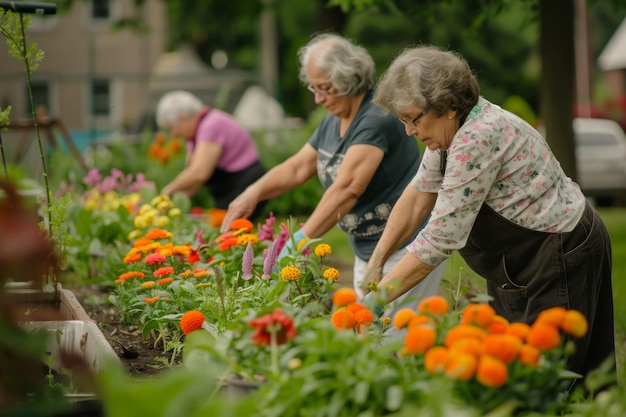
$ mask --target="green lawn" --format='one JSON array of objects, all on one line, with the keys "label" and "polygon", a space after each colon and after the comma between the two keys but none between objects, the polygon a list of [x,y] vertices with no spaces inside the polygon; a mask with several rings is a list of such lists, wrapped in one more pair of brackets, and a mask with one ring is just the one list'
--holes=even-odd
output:
[{"label": "green lawn", "polygon": [[[598,209],[610,233],[613,250],[613,284],[615,312],[616,340],[618,364],[621,381],[626,381],[626,304],[620,301],[626,299],[626,208],[620,207]],[[441,290],[442,294],[452,299],[459,293],[462,295],[482,293],[486,293],[484,280],[469,269],[457,252],[453,254],[444,273]],[[332,245],[333,251],[329,264],[337,267],[340,271],[343,283],[350,285],[352,273],[351,267],[353,256],[344,233],[337,228],[334,228],[324,236],[323,241]]]}]

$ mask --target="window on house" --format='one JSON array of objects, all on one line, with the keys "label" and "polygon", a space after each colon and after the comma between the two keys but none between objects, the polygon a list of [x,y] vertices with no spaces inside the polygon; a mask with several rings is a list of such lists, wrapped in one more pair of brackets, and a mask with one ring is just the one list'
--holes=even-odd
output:
[{"label": "window on house", "polygon": [[101,79],[92,81],[91,89],[92,107],[92,114],[95,116],[110,116],[111,96],[111,91],[110,84],[109,80]]},{"label": "window on house", "polygon": [[101,19],[109,19],[111,16],[111,4],[110,0],[91,0],[91,17],[96,20]]},{"label": "window on house", "polygon": [[[32,80],[31,85],[35,109],[39,109],[41,108],[46,109],[46,113],[50,106],[50,87],[48,81],[36,80]],[[32,114],[30,98],[28,89],[28,85],[25,85],[25,99],[24,116],[27,118],[31,118]]]}]

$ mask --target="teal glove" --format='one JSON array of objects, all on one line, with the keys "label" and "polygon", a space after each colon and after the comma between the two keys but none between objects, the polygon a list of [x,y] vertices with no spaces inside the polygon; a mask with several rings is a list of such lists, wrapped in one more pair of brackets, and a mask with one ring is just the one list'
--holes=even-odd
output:
[{"label": "teal glove", "polygon": [[303,231],[299,228],[293,235],[290,239],[288,239],[285,245],[282,249],[277,258],[277,263],[286,256],[290,255],[299,242],[307,237]]},{"label": "teal glove", "polygon": [[378,301],[375,296],[373,292],[368,292],[362,300],[362,304],[366,306],[374,315],[378,320],[382,316],[385,310],[385,306]]}]

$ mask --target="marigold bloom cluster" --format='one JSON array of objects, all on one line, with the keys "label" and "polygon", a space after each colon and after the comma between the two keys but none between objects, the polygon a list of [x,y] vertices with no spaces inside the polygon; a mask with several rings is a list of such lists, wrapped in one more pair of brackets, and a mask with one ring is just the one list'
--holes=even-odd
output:
[{"label": "marigold bloom cluster", "polygon": [[355,290],[351,288],[340,288],[334,292],[332,296],[332,301],[334,306],[339,307],[343,307],[356,302],[357,296]]},{"label": "marigold bloom cluster", "polygon": [[255,345],[260,346],[269,345],[272,341],[272,334],[276,344],[284,344],[287,340],[296,338],[297,330],[294,326],[293,319],[277,308],[273,312],[251,320],[247,325],[256,330],[251,337]]},{"label": "marigold bloom cluster", "polygon": [[[472,303],[465,307],[461,313],[459,323],[446,331],[443,327],[443,316],[447,314],[448,305],[442,297],[436,296],[424,299],[418,306],[417,312],[407,308],[399,310],[393,318],[394,327],[406,330],[403,353],[413,355],[424,355],[424,368],[431,373],[441,373],[456,380],[467,380],[474,378],[485,387],[500,387],[508,382],[511,363],[517,362],[526,367],[538,366],[542,353],[561,346],[561,331],[576,338],[584,336],[588,330],[586,318],[578,311],[555,307],[543,311],[532,325],[521,323],[511,323],[497,314],[489,304]],[[342,324],[349,321],[342,318]]]},{"label": "marigold bloom cluster", "polygon": [[355,302],[349,304],[336,310],[331,317],[331,322],[339,330],[352,329],[359,330],[361,326],[366,326],[370,324],[374,321],[374,314],[362,304]]},{"label": "marigold bloom cluster", "polygon": [[158,295],[153,297],[148,297],[144,299],[145,302],[149,304],[155,303],[160,300],[161,300],[161,296]]},{"label": "marigold bloom cluster", "polygon": [[286,280],[291,281],[298,280],[301,276],[301,272],[299,268],[295,266],[291,265],[289,265],[282,268],[279,274],[280,279],[282,280]]},{"label": "marigold bloom cluster", "polygon": [[239,218],[234,220],[233,220],[229,226],[229,229],[233,231],[239,231],[243,229],[245,233],[251,233],[253,229],[253,223],[249,220],[245,218]]},{"label": "marigold bloom cluster", "polygon": [[315,255],[319,257],[323,257],[331,254],[332,253],[332,249],[330,245],[325,243],[321,243],[316,246],[314,251]]},{"label": "marigold bloom cluster", "polygon": [[330,267],[326,269],[325,269],[323,273],[323,277],[327,279],[332,281],[336,281],[338,280],[340,276],[339,272],[336,268]]}]

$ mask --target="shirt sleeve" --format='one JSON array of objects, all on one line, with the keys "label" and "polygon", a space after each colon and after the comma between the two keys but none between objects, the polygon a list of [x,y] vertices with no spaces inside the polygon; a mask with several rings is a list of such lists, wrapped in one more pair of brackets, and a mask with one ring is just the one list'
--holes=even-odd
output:
[{"label": "shirt sleeve", "polygon": [[500,171],[501,164],[501,154],[497,141],[497,135],[493,135],[488,132],[471,132],[466,129],[458,132],[448,153],[445,176],[440,174],[439,151],[427,151],[422,164],[413,182],[414,188],[426,192],[437,192],[438,196],[429,221],[413,242],[407,247],[408,251],[425,263],[434,266],[438,265],[450,256],[452,251],[462,249],[466,243],[479,211]]}]

